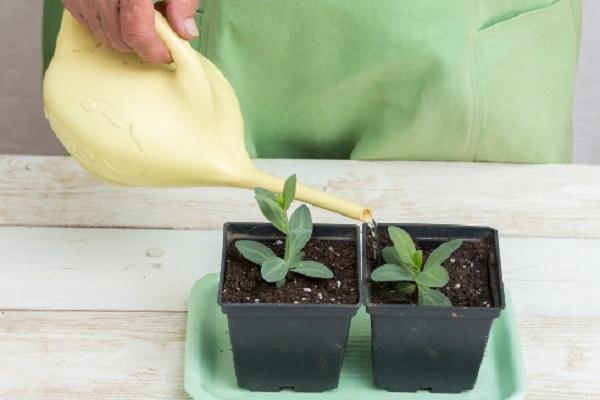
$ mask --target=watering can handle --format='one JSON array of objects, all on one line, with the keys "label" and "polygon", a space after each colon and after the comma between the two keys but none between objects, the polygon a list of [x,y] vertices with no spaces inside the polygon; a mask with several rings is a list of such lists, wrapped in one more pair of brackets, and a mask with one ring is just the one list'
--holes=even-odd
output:
[{"label": "watering can handle", "polygon": [[[155,28],[158,34],[165,44],[171,55],[178,70],[194,70],[198,64],[198,60],[195,52],[187,41],[179,37],[173,30],[164,16],[155,10]],[[75,50],[93,50],[98,44],[98,40],[91,35],[72,15],[66,8],[64,12],[68,17],[62,19],[61,24],[63,28],[68,24],[68,29],[62,29],[59,33],[61,39],[57,41],[57,50],[68,52]]]},{"label": "watering can handle", "polygon": [[171,27],[169,23],[163,15],[159,12],[155,10],[155,28],[158,34],[165,44],[170,53],[177,72],[183,75],[194,74],[199,72],[203,74],[203,70],[196,54],[189,42],[179,36]]}]

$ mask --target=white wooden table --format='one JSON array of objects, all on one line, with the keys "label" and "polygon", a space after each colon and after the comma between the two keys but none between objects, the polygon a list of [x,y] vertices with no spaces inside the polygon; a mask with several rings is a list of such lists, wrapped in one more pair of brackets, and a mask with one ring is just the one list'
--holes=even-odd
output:
[{"label": "white wooden table", "polygon": [[[123,188],[100,182],[86,174],[75,162],[65,157],[0,156],[0,399],[184,399],[183,368],[187,296],[193,282],[205,273],[219,270],[222,226],[223,221],[262,221],[251,192],[225,188],[161,189]],[[378,221],[483,224],[498,228],[501,233],[501,252],[506,286],[511,290],[517,311],[528,378],[528,399],[600,399],[600,185],[600,166],[524,166],[491,164],[272,160],[259,162],[260,166],[283,177],[296,171],[303,182],[370,204]],[[351,222],[343,218],[321,210],[312,210],[317,222]]]}]

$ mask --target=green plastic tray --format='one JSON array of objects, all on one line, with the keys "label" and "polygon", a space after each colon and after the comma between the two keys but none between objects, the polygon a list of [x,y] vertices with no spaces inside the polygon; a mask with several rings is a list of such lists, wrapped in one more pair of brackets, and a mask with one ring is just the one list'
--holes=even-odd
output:
[{"label": "green plastic tray", "polygon": [[195,283],[190,295],[185,355],[185,390],[194,400],[228,400],[313,399],[366,400],[469,399],[485,400],[508,399],[512,400],[523,399],[525,395],[524,373],[515,319],[510,296],[506,295],[506,308],[494,323],[476,385],[473,390],[459,394],[441,394],[425,392],[411,393],[392,393],[375,387],[373,383],[370,338],[370,323],[368,315],[362,307],[352,321],[347,350],[338,388],[324,393],[298,393],[287,391],[273,393],[253,392],[239,388],[236,383],[226,317],[222,314],[217,302],[218,274],[209,274]]}]

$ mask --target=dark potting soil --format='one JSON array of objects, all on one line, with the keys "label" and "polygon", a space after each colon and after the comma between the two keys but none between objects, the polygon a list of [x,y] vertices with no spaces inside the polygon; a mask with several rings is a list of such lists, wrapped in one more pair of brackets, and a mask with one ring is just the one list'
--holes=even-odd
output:
[{"label": "dark potting soil", "polygon": [[[495,251],[491,240],[480,240],[478,241],[463,241],[461,247],[452,254],[442,265],[447,269],[449,276],[449,282],[441,291],[449,298],[455,307],[492,307],[489,270],[489,253]],[[400,295],[395,289],[397,283],[371,282],[372,287],[371,302],[382,304],[417,304],[417,294],[407,297]],[[422,249],[424,262],[433,249],[441,243],[434,244],[417,240],[413,237],[418,249]],[[382,228],[379,232],[379,245],[381,249],[392,245],[387,229]],[[373,261],[370,256],[367,268],[371,270],[381,264],[383,260]],[[372,246],[369,240],[367,244],[368,255],[373,255]]]},{"label": "dark potting soil", "polygon": [[[329,267],[335,275],[332,279],[324,279],[312,278],[291,272],[287,275],[285,286],[277,288],[274,283],[269,283],[263,280],[260,273],[260,266],[244,258],[234,245],[235,240],[228,244],[223,293],[223,302],[228,303],[299,303],[346,304],[356,304],[359,300],[359,295],[356,259],[356,242],[352,240],[325,240],[311,239],[304,249],[305,255],[304,260],[318,261]],[[280,258],[284,255],[284,241],[261,240],[261,242],[272,249]]]}]

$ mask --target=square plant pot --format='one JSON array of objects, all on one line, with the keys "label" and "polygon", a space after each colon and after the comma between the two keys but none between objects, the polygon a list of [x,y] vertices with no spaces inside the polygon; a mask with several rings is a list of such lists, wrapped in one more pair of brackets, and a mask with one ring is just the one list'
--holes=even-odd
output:
[{"label": "square plant pot", "polygon": [[[234,262],[241,262],[234,243],[240,239],[261,241],[276,252],[275,245],[282,246],[283,235],[269,224],[247,223],[226,223],[224,227],[222,263],[218,297],[218,302],[222,310],[227,316],[237,382],[240,387],[256,391],[278,391],[282,389],[290,389],[300,392],[318,392],[337,388],[351,319],[360,306],[360,239],[358,226],[314,224],[312,240],[307,247],[312,246],[314,252],[332,252],[334,258],[339,246],[345,247],[346,259],[352,261],[347,265],[342,261],[331,261],[329,266],[336,276],[331,280],[320,280],[298,276],[294,273],[288,273],[288,283],[279,289],[261,280],[260,273],[254,270],[248,272],[253,279],[239,279]],[[352,288],[344,288],[354,301],[338,304],[333,296],[348,280],[335,279],[346,274],[354,275]],[[256,288],[251,285],[258,285],[266,291],[272,291],[273,301],[269,302],[249,295]],[[287,290],[306,295],[293,301],[282,300],[274,290],[282,291]],[[311,287],[305,288],[294,286],[295,281]],[[227,288],[237,293],[223,295]],[[249,264],[243,268],[253,269]],[[232,265],[230,272],[227,264]],[[325,248],[321,249],[321,242]]]},{"label": "square plant pot", "polygon": [[[398,299],[386,298],[386,290],[390,290],[392,284],[374,282],[370,280],[371,271],[381,263],[373,260],[373,251],[368,243],[370,235],[368,226],[363,226],[363,296],[371,318],[373,357],[375,383],[378,387],[397,392],[414,392],[420,390],[443,393],[456,393],[472,389],[475,384],[493,321],[498,317],[505,304],[499,254],[498,235],[496,230],[486,227],[414,224],[379,224],[377,229],[380,240],[379,250],[390,244],[387,228],[392,225],[402,228],[410,234],[417,246],[427,253],[442,243],[454,239],[463,239],[463,245],[454,254],[461,252],[458,260],[452,256],[442,264],[449,270],[450,282],[442,291],[453,301],[453,307],[418,306],[413,303],[398,304]],[[479,304],[467,304],[471,301],[482,302],[483,295],[473,300],[461,296],[467,291],[478,290],[468,282],[486,282],[479,290],[486,293],[488,300]],[[452,300],[456,295],[461,301]]]}]

